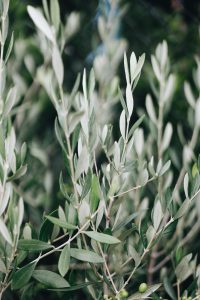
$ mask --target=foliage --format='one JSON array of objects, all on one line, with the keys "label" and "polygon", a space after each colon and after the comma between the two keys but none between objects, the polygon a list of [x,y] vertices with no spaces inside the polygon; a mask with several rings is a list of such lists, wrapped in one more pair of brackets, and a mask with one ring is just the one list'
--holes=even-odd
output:
[{"label": "foliage", "polygon": [[[196,238],[199,231],[200,161],[197,152],[199,129],[200,100],[198,96],[200,88],[200,59],[196,57],[196,68],[194,72],[194,89],[186,80],[183,88],[187,102],[187,133],[184,124],[177,124],[177,130],[168,117],[174,108],[173,99],[178,77],[173,73],[168,53],[168,46],[165,40],[156,47],[155,54],[151,56],[151,69],[149,73],[150,89],[145,101],[145,108],[136,110],[133,96],[142,77],[142,69],[145,63],[145,53],[138,58],[133,51],[129,57],[125,52],[127,42],[115,35],[121,15],[118,1],[111,2],[110,14],[103,14],[98,20],[98,30],[105,51],[96,54],[90,71],[83,70],[83,74],[78,76],[70,93],[65,90],[65,77],[64,58],[66,45],[80,28],[80,17],[78,13],[71,13],[63,24],[61,18],[59,2],[55,0],[43,1],[43,11],[30,5],[26,9],[38,33],[29,42],[38,45],[36,50],[42,61],[39,66],[33,53],[19,41],[14,42],[14,36],[8,32],[9,0],[1,0],[1,16],[0,95],[0,187],[1,191],[0,212],[0,298],[15,299],[17,294],[22,300],[38,297],[47,289],[49,297],[60,297],[96,299],[161,299],[198,299],[200,292],[200,275],[198,251],[199,243]],[[51,160],[47,151],[42,150],[36,141],[31,141],[31,127],[34,123],[41,105],[45,105],[50,100],[55,110],[54,130],[63,158],[52,175]],[[28,89],[16,63],[10,55],[15,42],[18,47],[14,49],[24,62],[33,82]],[[52,198],[52,186],[59,169],[59,204],[51,211],[47,200]],[[121,88],[117,70],[122,58],[124,62],[125,89]],[[121,109],[117,122],[112,121],[119,105]],[[28,157],[26,158],[27,148],[22,139],[28,136]],[[31,103],[36,94],[41,100],[36,103]],[[33,211],[31,222],[25,223]],[[29,172],[21,179],[27,172],[26,159]]]}]

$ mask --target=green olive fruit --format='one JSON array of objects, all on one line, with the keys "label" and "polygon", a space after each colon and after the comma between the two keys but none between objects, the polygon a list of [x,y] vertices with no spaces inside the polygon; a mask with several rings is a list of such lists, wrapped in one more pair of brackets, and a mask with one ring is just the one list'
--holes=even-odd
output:
[{"label": "green olive fruit", "polygon": [[127,298],[128,296],[128,292],[124,289],[123,288],[120,292],[120,297],[123,298]]},{"label": "green olive fruit", "polygon": [[141,283],[139,287],[139,292],[141,293],[145,293],[146,292],[148,287],[146,283]]}]

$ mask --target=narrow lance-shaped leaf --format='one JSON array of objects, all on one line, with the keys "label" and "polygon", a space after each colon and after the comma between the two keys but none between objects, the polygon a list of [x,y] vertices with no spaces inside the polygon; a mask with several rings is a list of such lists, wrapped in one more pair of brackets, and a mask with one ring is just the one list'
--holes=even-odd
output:
[{"label": "narrow lance-shaped leaf", "polygon": [[101,233],[94,231],[85,231],[84,234],[85,234],[91,238],[99,242],[109,244],[116,244],[121,242],[120,240],[113,236]]},{"label": "narrow lance-shaped leaf", "polygon": [[123,110],[120,116],[120,123],[119,121],[120,128],[120,132],[124,140],[125,140],[126,127],[126,123],[125,110]]},{"label": "narrow lance-shaped leaf", "polygon": [[34,240],[36,239],[29,240],[21,239],[20,241],[19,239],[18,245],[18,249],[28,251],[36,252],[45,250],[53,248],[53,246],[49,244],[39,240]]},{"label": "narrow lance-shaped leaf", "polygon": [[91,188],[90,197],[90,202],[91,212],[93,212],[97,209],[99,202],[99,183],[98,179],[96,175],[93,175]]},{"label": "narrow lance-shaped leaf", "polygon": [[84,261],[94,263],[103,263],[104,261],[104,259],[96,253],[92,251],[81,249],[71,248],[70,251],[70,253],[72,257],[77,259],[81,261]]},{"label": "narrow lance-shaped leaf", "polygon": [[36,261],[35,263],[31,263],[21,268],[16,272],[15,271],[14,275],[12,279],[11,288],[14,290],[19,289],[26,285],[29,281],[32,276],[34,270],[36,266]]},{"label": "narrow lance-shaped leaf", "polygon": [[35,270],[33,273],[32,277],[41,283],[48,287],[55,288],[63,288],[68,287],[70,286],[68,282],[62,277],[58,274],[47,270]]},{"label": "narrow lance-shaped leaf", "polygon": [[163,216],[162,209],[160,201],[157,201],[154,208],[153,213],[153,225],[156,231],[157,230],[158,230],[160,224]]},{"label": "narrow lance-shaped leaf", "polygon": [[58,31],[60,22],[60,9],[59,5],[58,0],[51,0],[50,5],[51,18],[54,26],[56,30],[57,31]]},{"label": "narrow lance-shaped leaf", "polygon": [[35,24],[43,33],[50,41],[54,43],[55,41],[52,31],[49,25],[43,15],[39,10],[34,8],[35,7],[29,6],[27,8],[29,15]]},{"label": "narrow lance-shaped leaf", "polygon": [[0,219],[0,232],[6,241],[11,245],[12,245],[12,241],[10,232],[9,232],[7,227],[3,221],[4,220]]},{"label": "narrow lance-shaped leaf", "polygon": [[134,102],[132,94],[131,86],[129,83],[126,88],[126,101],[129,114],[129,118],[131,117],[133,110]]},{"label": "narrow lance-shaped leaf", "polygon": [[59,219],[51,216],[46,216],[46,218],[54,224],[57,225],[62,228],[67,229],[76,229],[77,227],[73,225]]},{"label": "narrow lance-shaped leaf", "polygon": [[58,82],[60,86],[62,86],[64,75],[64,70],[63,63],[61,57],[61,55],[57,47],[58,46],[54,46],[53,48],[52,55],[52,63],[55,74]]},{"label": "narrow lance-shaped leaf", "polygon": [[62,251],[59,258],[58,265],[58,269],[61,275],[62,276],[64,277],[67,273],[69,269],[70,259],[70,250],[69,245],[66,245],[62,250]]}]

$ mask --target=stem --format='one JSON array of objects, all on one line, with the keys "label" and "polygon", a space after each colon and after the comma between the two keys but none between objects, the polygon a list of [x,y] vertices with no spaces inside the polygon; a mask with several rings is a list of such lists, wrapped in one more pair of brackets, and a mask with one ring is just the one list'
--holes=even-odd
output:
[{"label": "stem", "polygon": [[66,246],[66,245],[71,243],[78,235],[82,233],[83,230],[84,232],[85,226],[86,228],[89,223],[90,223],[91,219],[93,219],[98,213],[101,208],[102,210],[102,207],[100,207],[91,217],[78,231],[75,235],[68,239],[68,240],[57,247],[56,247],[48,252],[45,253],[38,258],[37,258],[30,263],[33,263],[38,261],[38,259],[40,260],[56,252],[60,249]]},{"label": "stem", "polygon": [[[67,143],[68,156],[69,162],[70,167],[71,177],[72,182],[75,195],[76,200],[76,204],[78,204],[79,200],[78,194],[76,186],[75,172],[73,162],[73,153],[71,145],[70,138],[68,132],[68,128],[67,123],[65,118],[65,133],[64,131],[66,141]],[[62,86],[59,86],[60,95],[62,103],[63,109],[65,112],[65,106],[64,99],[63,90]]]},{"label": "stem", "polygon": [[125,288],[128,284],[135,272],[140,265],[142,261],[146,255],[150,250],[152,244],[154,240],[161,232],[162,231],[173,222],[173,218],[172,220],[171,218],[165,226],[164,229],[162,228],[156,233],[154,234],[149,242],[149,244],[148,244],[146,249],[144,249],[144,251],[140,259],[140,263],[139,264],[135,266],[133,270],[124,284],[121,289],[121,290]]},{"label": "stem", "polygon": [[177,296],[178,300],[180,300],[181,299],[180,294],[180,283],[178,279],[177,284]]},{"label": "stem", "polygon": [[[134,187],[133,187],[128,190],[118,194],[114,195],[113,198],[121,197],[122,196],[132,191],[137,190],[145,186],[143,185],[139,185]],[[146,183],[146,184],[156,179],[156,177],[153,177],[149,179],[148,180]]]},{"label": "stem", "polygon": [[[101,255],[104,260],[104,266],[109,278],[114,290],[117,295],[118,293],[118,291],[112,278],[112,276],[109,269],[107,262],[106,256],[105,256],[103,251],[102,248],[101,243],[97,242]],[[94,231],[95,229],[95,227],[92,221],[92,226]]]}]

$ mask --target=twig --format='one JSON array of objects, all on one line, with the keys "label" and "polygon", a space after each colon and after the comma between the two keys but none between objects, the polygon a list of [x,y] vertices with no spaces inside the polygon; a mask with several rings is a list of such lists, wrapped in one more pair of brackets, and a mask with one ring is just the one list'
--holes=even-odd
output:
[{"label": "twig", "polygon": [[148,183],[156,179],[156,177],[153,177],[151,178],[147,181],[145,185],[140,185],[133,187],[128,190],[118,194],[114,195],[113,198],[121,197],[122,196],[132,191],[137,190],[143,187]]}]

